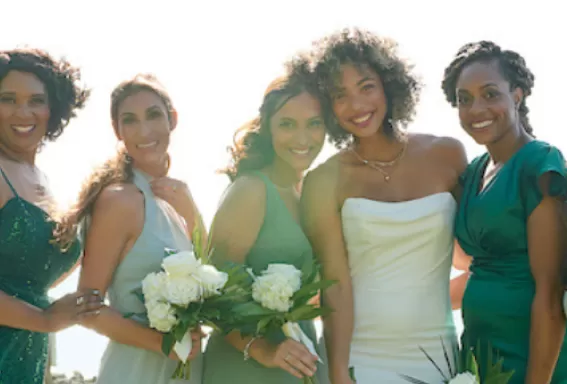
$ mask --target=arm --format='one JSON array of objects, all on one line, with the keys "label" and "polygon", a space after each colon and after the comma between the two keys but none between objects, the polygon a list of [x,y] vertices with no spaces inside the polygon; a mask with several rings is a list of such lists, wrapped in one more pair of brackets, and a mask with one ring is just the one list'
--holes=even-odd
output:
[{"label": "arm", "polygon": [[343,235],[340,215],[337,202],[336,185],[333,175],[335,170],[329,168],[328,163],[309,173],[305,180],[302,195],[302,224],[316,255],[322,266],[323,278],[339,282],[326,290],[322,299],[323,303],[333,309],[333,313],[323,318],[325,339],[327,347],[329,360],[329,371],[332,383],[351,383],[349,376],[348,367],[354,319],[353,296],[350,272]]},{"label": "arm", "polygon": [[528,240],[528,248],[531,271],[535,281],[535,295],[532,303],[529,356],[526,379],[526,383],[531,384],[550,382],[561,348],[565,332],[565,319],[561,302],[564,293],[561,280],[561,265],[563,256],[567,250],[561,211],[562,202],[548,195],[547,190],[550,174],[543,175],[540,179],[541,189],[544,195],[543,199],[530,215],[527,222]]},{"label": "arm", "polygon": [[[104,296],[110,284],[113,274],[130,244],[139,234],[143,225],[143,198],[135,187],[131,185],[124,186],[111,186],[104,189],[98,198],[93,210],[91,223],[87,233],[85,250],[79,283],[79,289],[89,288],[98,289]],[[139,348],[161,353],[162,334],[125,317],[113,308],[105,307],[97,318],[86,320],[82,324],[117,342]]]},{"label": "arm", "polygon": [[[214,218],[212,235],[213,260],[218,266],[227,261],[244,264],[248,253],[256,241],[259,232],[264,220],[266,200],[266,189],[264,184],[261,180],[251,177],[239,177],[229,188]],[[243,351],[248,346],[249,356],[265,366],[271,368],[278,367],[299,378],[305,375],[312,376],[315,371],[315,365],[316,357],[311,355],[303,345],[292,340],[287,340],[278,345],[274,345],[262,338],[253,340],[251,336],[244,337],[238,332],[234,331],[226,336],[226,340],[238,350]]]},{"label": "arm", "polygon": [[464,272],[450,280],[450,293],[452,308],[454,310],[461,309],[462,301],[470,273],[469,269],[472,258],[464,253],[457,240],[454,241],[453,264],[453,268]]}]

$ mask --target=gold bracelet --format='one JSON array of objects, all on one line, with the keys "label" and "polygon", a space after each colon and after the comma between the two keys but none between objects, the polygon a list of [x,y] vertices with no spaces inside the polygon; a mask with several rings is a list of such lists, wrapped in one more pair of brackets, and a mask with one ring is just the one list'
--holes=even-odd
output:
[{"label": "gold bracelet", "polygon": [[249,350],[251,346],[258,338],[259,337],[253,337],[246,345],[244,349],[243,348],[244,361],[246,361],[250,359],[250,357]]}]

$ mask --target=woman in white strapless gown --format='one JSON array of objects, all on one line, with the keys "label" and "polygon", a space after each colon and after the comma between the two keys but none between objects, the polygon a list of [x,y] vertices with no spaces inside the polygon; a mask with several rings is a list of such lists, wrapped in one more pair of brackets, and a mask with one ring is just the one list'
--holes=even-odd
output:
[{"label": "woman in white strapless gown", "polygon": [[[304,227],[323,266],[323,277],[339,281],[325,293],[323,302],[335,311],[324,319],[324,330],[328,353],[330,377],[333,384],[353,383],[348,373],[352,366],[357,384],[406,383],[403,374],[431,383],[442,383],[443,377],[421,349],[431,356],[448,377],[448,369],[443,350],[444,344],[452,360],[457,341],[450,302],[459,303],[467,275],[465,273],[450,290],[450,275],[453,258],[453,222],[457,203],[452,193],[458,184],[458,177],[467,164],[463,146],[457,140],[420,134],[407,134],[402,130],[413,114],[419,88],[406,63],[397,57],[394,44],[368,33],[354,30],[333,35],[317,43],[316,69],[324,90],[323,100],[330,114],[327,124],[331,140],[344,149],[309,174],[304,184],[302,211]],[[466,268],[467,261],[464,257],[459,268]]]}]

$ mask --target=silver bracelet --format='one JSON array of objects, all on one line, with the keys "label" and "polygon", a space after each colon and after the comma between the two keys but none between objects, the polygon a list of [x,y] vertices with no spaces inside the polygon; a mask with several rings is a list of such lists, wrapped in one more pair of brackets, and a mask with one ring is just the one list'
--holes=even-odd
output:
[{"label": "silver bracelet", "polygon": [[244,361],[246,361],[250,359],[249,350],[251,346],[258,338],[259,337],[253,337],[246,345],[244,349],[243,348]]}]

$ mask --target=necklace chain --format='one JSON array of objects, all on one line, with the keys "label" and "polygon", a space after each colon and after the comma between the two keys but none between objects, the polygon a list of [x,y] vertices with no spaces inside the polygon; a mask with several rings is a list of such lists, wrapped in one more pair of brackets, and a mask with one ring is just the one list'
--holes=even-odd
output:
[{"label": "necklace chain", "polygon": [[[357,153],[354,148],[351,149],[355,156],[365,165],[375,170],[380,172],[384,178],[385,181],[388,182],[390,181],[390,173],[382,168],[393,167],[401,160],[405,153],[407,148],[407,141],[403,147],[393,160],[385,162],[379,161],[373,161],[365,159]],[[393,168],[392,172],[395,170]]]}]

